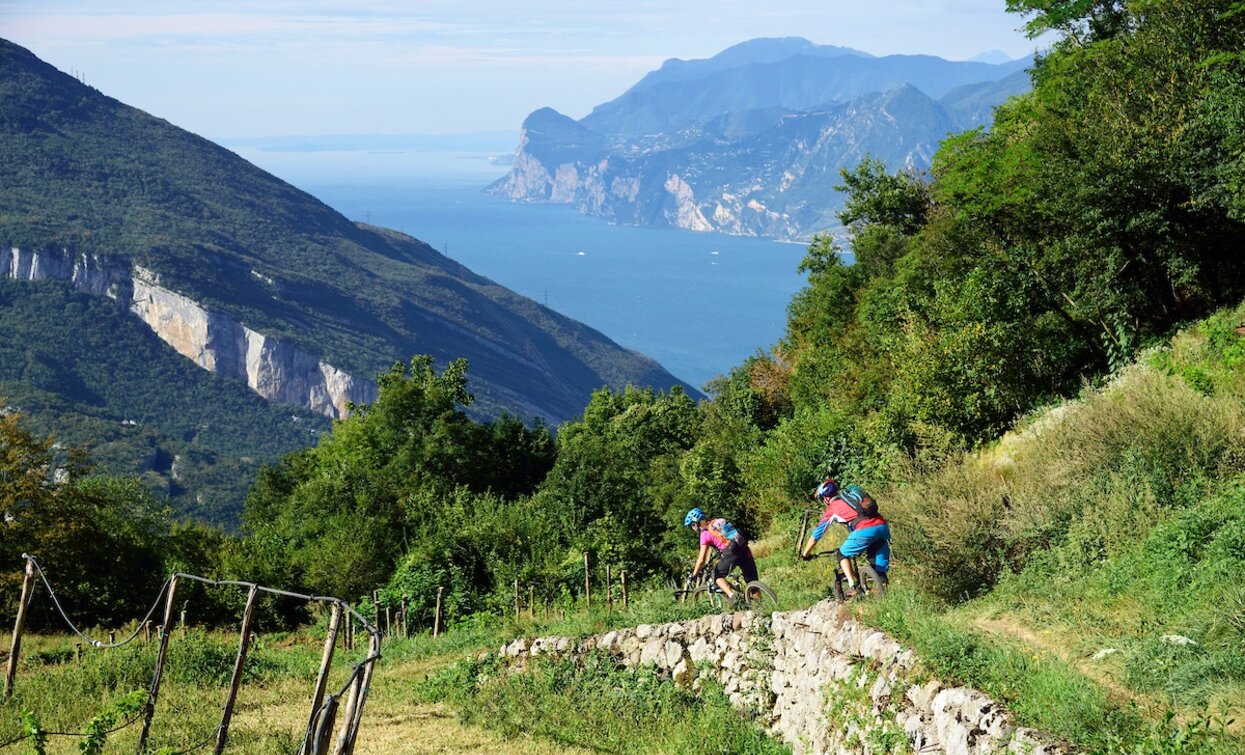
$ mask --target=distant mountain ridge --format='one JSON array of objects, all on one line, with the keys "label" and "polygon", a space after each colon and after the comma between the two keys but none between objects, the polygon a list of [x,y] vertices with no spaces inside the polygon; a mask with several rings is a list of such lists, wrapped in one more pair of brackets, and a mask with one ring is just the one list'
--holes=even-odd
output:
[{"label": "distant mountain ridge", "polygon": [[[105,299],[120,313],[136,318],[180,356],[269,400],[333,417],[342,416],[350,402],[365,402],[375,395],[374,376],[418,353],[431,354],[440,365],[466,356],[476,417],[491,417],[506,412],[555,424],[580,414],[594,390],[607,386],[688,387],[646,356],[620,347],[600,333],[479,276],[409,235],[350,221],[321,202],[208,141],[104,95],[48,65],[20,46],[0,40],[0,267],[0,277],[32,287],[64,286]],[[120,423],[115,407],[140,405],[120,400],[94,404],[101,391],[81,391],[60,402],[40,399],[40,403]],[[29,339],[27,330],[0,331],[0,351],[21,362],[46,364],[59,358]],[[167,418],[143,417],[154,431],[180,436]],[[52,323],[58,315],[32,304],[27,317]],[[51,372],[68,375],[81,368],[61,365]],[[20,390],[23,371],[6,373]],[[288,449],[289,433],[272,453]],[[56,380],[40,387],[55,394]]]},{"label": "distant mountain ridge", "polygon": [[1029,88],[1025,59],[998,64],[949,61],[925,55],[872,56],[849,48],[816,45],[800,37],[746,41],[705,60],[669,60],[619,96],[577,121],[544,107],[525,119],[511,172],[488,189],[514,201],[570,203],[586,213],[629,224],[671,226],[707,231],[801,239],[836,225],[833,214],[841,202],[832,190],[839,168],[851,166],[869,153],[895,167],[926,168],[937,145],[948,133],[988,124],[994,106]]}]

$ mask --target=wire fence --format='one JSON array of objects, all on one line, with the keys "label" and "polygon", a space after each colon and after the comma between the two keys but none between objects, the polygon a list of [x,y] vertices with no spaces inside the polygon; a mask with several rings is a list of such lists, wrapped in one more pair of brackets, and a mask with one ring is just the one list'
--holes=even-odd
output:
[{"label": "wire fence", "polygon": [[[252,622],[259,593],[285,598],[329,605],[331,611],[321,664],[312,698],[310,712],[299,750],[300,755],[352,755],[376,662],[381,658],[381,630],[378,622],[371,622],[343,600],[330,596],[309,595],[238,580],[218,580],[180,572],[172,574],[164,583],[146,615],[131,634],[118,643],[111,634],[108,643],[92,637],[79,629],[57,596],[50,580],[34,555],[22,554],[26,567],[5,677],[4,698],[9,699],[14,687],[25,621],[37,586],[42,584],[56,613],[70,633],[96,649],[112,650],[132,643],[149,624],[163,603],[164,621],[157,626],[159,643],[150,684],[140,711],[120,725],[103,732],[30,731],[0,744],[0,750],[34,737],[104,737],[142,722],[137,752],[145,754],[158,700],[172,629],[175,600],[179,583],[195,582],[214,587],[246,589],[248,596],[242,617],[239,640],[233,673],[219,723],[203,740],[173,755],[193,752],[215,742],[214,753],[224,750],[252,634]],[[327,694],[328,677],[339,635],[347,649],[352,648],[356,621],[370,638],[367,655],[354,665],[344,685],[334,694]],[[338,714],[342,697],[346,699],[345,708]]]}]

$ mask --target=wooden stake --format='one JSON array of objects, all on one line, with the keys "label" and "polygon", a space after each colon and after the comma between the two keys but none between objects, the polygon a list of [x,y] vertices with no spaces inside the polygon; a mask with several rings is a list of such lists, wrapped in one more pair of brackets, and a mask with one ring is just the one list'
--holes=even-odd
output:
[{"label": "wooden stake", "polygon": [[8,659],[4,689],[4,699],[8,699],[12,694],[20,651],[21,640],[28,609],[33,595],[35,573],[33,559],[27,558],[20,599],[12,637],[10,654]]},{"label": "wooden stake", "polygon": [[158,628],[159,645],[150,692],[144,715],[144,721],[136,751],[141,755],[146,752],[146,743],[149,735],[150,727],[156,704],[166,658],[169,638],[172,628],[176,590],[178,582],[177,576],[173,576],[170,580],[162,624]]},{"label": "wooden stake", "polygon": [[440,629],[442,621],[443,586],[438,586],[437,591],[436,604],[434,618],[433,637],[435,638],[439,636]]},{"label": "wooden stake", "polygon": [[337,744],[334,750],[334,755],[341,755],[348,752],[348,748],[353,746],[351,741],[352,735],[350,724],[353,719],[354,711],[358,704],[363,681],[363,672],[359,672],[350,686],[347,703],[343,713],[341,730],[338,737]]},{"label": "wooden stake", "polygon": [[513,585],[514,603],[515,618],[517,621],[520,617],[519,580],[515,577]]},{"label": "wooden stake", "polygon": [[144,644],[150,644],[151,636],[151,620],[145,620],[143,626]]},{"label": "wooden stake", "polygon": [[612,613],[612,574],[611,567],[608,563],[606,566],[606,601],[607,613]]},{"label": "wooden stake", "polygon": [[220,755],[224,750],[228,735],[228,731],[242,676],[243,669],[250,645],[251,633],[251,625],[258,594],[258,585],[252,584],[249,591],[243,615],[240,633],[239,647],[235,661],[235,665],[224,707],[222,718],[218,729],[214,755]]},{"label": "wooden stake", "polygon": [[181,638],[185,639],[188,602],[182,606],[183,607],[180,613],[179,629]]},{"label": "wooden stake", "polygon": [[381,615],[379,601],[379,591],[375,590],[372,593],[372,599],[374,610],[374,627],[379,634],[382,630],[382,627],[380,619]]},{"label": "wooden stake", "polygon": [[[351,695],[338,744],[337,755],[352,755],[354,748],[358,730],[375,666],[375,660],[366,666],[351,691]],[[380,637],[379,633],[371,635],[369,646],[369,656],[379,656],[380,650]]]},{"label": "wooden stake", "polygon": [[401,601],[401,616],[400,621],[402,636],[405,640],[409,638],[409,596],[403,594]]},{"label": "wooden stake", "polygon": [[586,605],[587,610],[591,610],[591,589],[590,582],[589,555],[585,551],[584,556],[585,595]]},{"label": "wooden stake", "polygon": [[115,645],[116,641],[116,631],[114,630],[108,632],[109,638],[109,645]]},{"label": "wooden stake", "polygon": [[342,621],[342,606],[336,602],[331,605],[331,612],[328,624],[322,657],[322,661],[314,690],[310,716],[304,741],[306,745],[299,751],[303,755],[308,755],[307,745],[312,746],[311,752],[316,752],[315,745],[316,733],[315,729],[316,719],[322,705],[335,648]]},{"label": "wooden stake", "polygon": [[795,561],[799,562],[799,557],[802,552],[804,542],[809,522],[811,511],[807,508],[804,509],[799,535],[797,538],[795,546]]},{"label": "wooden stake", "polygon": [[329,752],[329,747],[338,709],[337,699],[330,697],[329,701],[317,724],[312,736],[310,753],[314,755],[324,755]]},{"label": "wooden stake", "polygon": [[621,569],[620,574],[621,589],[624,611],[628,610],[628,594],[626,578],[626,571]]},{"label": "wooden stake", "polygon": [[536,617],[534,597],[534,586],[529,584],[529,601],[528,605],[530,618],[534,621]]},{"label": "wooden stake", "polygon": [[390,605],[385,605],[385,632],[386,636],[391,636],[394,634],[392,630],[392,613]]},{"label": "wooden stake", "polygon": [[78,640],[75,644],[74,660],[75,664],[79,664],[81,656],[82,642]]}]

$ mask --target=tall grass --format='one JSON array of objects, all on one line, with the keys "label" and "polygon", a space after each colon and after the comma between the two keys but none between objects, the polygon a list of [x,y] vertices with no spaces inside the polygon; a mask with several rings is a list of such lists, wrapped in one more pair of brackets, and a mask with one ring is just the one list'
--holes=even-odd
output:
[{"label": "tall grass", "polygon": [[1145,364],[1130,368],[1109,385],[1035,418],[1029,425],[985,452],[956,456],[933,470],[910,465],[883,495],[899,548],[921,555],[910,567],[920,586],[943,599],[959,600],[987,592],[1004,573],[1021,571],[1032,557],[1072,538],[1081,540],[1084,560],[1091,564],[1129,547],[1166,513],[1197,505],[1218,483],[1245,470],[1245,405],[1234,395],[1205,396],[1179,377],[1167,375]]},{"label": "tall grass", "polygon": [[761,754],[790,752],[786,747],[769,738],[758,726],[739,716],[721,690],[709,685],[698,695],[683,690],[645,670],[621,670],[607,654],[593,654],[582,662],[534,658],[527,672],[520,674],[505,673],[495,660],[460,662],[430,679],[422,689],[427,699],[455,703],[466,722],[487,725],[508,735],[533,734],[564,744],[617,753],[722,753]]}]

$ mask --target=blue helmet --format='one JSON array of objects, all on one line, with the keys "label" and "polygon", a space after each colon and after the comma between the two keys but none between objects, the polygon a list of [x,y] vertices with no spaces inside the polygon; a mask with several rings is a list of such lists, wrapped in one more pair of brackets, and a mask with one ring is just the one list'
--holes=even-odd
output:
[{"label": "blue helmet", "polygon": [[816,489],[814,496],[819,499],[825,499],[834,496],[838,491],[839,487],[837,481],[831,477],[827,477]]},{"label": "blue helmet", "polygon": [[686,514],[684,521],[684,526],[686,527],[690,526],[694,523],[702,521],[706,518],[704,512],[699,508],[693,508]]}]

